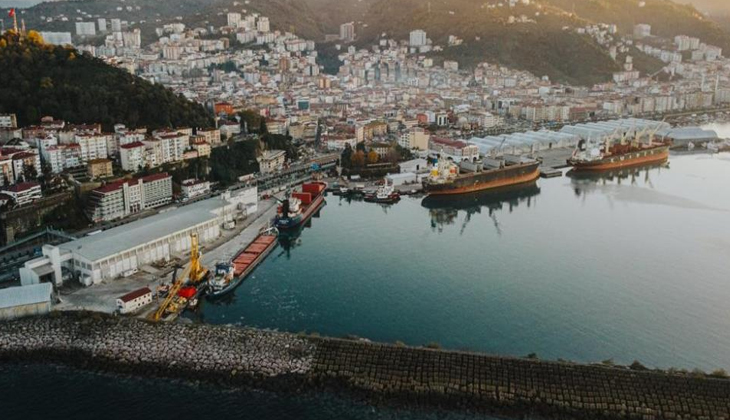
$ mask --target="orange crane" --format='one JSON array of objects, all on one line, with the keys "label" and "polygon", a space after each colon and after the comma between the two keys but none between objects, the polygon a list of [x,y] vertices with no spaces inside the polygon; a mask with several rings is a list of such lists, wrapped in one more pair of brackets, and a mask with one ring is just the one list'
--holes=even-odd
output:
[{"label": "orange crane", "polygon": [[152,314],[151,319],[158,322],[162,317],[165,311],[170,305],[176,297],[178,292],[187,280],[192,284],[196,285],[206,278],[209,272],[207,268],[203,267],[200,261],[201,254],[199,250],[199,246],[197,233],[191,233],[191,244],[190,263],[180,276],[176,276],[177,267],[173,276],[173,284],[168,293],[165,299],[161,304],[156,312]]}]

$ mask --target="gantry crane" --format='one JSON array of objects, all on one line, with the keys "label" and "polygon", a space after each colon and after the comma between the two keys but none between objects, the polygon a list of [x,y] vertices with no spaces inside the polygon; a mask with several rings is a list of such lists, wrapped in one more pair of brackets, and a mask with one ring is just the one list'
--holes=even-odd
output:
[{"label": "gantry crane", "polygon": [[191,233],[191,242],[190,263],[180,276],[177,276],[177,267],[173,275],[173,284],[168,294],[155,313],[153,313],[151,319],[155,321],[159,321],[170,304],[186,281],[186,280],[192,284],[196,285],[208,276],[208,269],[202,266],[200,262],[201,255],[199,249],[198,238],[197,233]]}]

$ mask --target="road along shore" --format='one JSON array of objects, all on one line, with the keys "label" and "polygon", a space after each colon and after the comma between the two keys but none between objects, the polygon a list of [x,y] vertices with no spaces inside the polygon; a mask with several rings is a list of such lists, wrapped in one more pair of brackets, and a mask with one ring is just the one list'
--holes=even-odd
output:
[{"label": "road along shore", "polygon": [[703,376],[670,374],[664,372],[492,356],[482,354],[381,344],[364,341],[314,337],[244,328],[174,323],[154,324],[135,319],[112,317],[94,313],[57,313],[51,316],[0,323],[0,362],[56,363],[87,369],[118,373],[204,381],[234,387],[243,386],[283,392],[334,390],[352,393],[378,403],[413,406],[464,409],[521,416],[527,413],[548,418],[665,419],[730,420],[730,380]]}]

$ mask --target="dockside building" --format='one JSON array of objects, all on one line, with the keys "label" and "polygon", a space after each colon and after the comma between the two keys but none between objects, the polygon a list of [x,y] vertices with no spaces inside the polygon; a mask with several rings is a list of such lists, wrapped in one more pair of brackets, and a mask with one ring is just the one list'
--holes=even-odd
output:
[{"label": "dockside building", "polygon": [[58,285],[71,275],[87,285],[117,278],[132,270],[158,262],[169,261],[176,256],[183,258],[190,247],[190,234],[196,232],[201,244],[208,243],[220,237],[222,225],[238,217],[254,214],[257,210],[257,189],[253,187],[222,195],[180,207],[163,211],[155,215],[59,245],[45,245],[42,249],[43,256],[27,262],[20,270],[21,281],[24,285],[50,281]]}]

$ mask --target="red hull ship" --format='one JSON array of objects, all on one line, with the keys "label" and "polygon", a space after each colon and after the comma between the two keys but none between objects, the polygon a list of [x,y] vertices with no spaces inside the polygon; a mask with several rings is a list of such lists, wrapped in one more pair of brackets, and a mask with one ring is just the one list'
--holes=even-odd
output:
[{"label": "red hull ship", "polygon": [[639,144],[622,144],[606,145],[601,148],[595,148],[588,150],[585,147],[585,142],[581,141],[573,155],[567,162],[576,171],[601,171],[612,170],[635,166],[650,164],[662,163],[668,160],[670,144],[659,143]]},{"label": "red hull ship", "polygon": [[275,221],[276,228],[281,229],[290,229],[295,228],[308,220],[324,203],[324,194],[328,184],[324,182],[311,182],[302,185],[302,191],[292,193],[290,197],[282,201],[279,207]]}]

